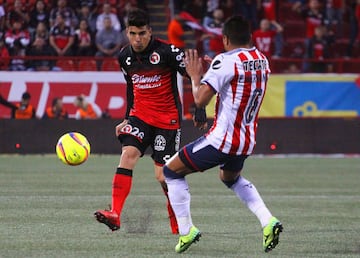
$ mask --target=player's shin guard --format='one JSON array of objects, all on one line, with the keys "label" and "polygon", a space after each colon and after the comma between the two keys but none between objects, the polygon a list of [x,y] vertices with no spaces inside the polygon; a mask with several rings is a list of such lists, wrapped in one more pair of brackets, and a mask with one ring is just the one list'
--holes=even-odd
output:
[{"label": "player's shin guard", "polygon": [[260,222],[263,228],[266,224],[267,225],[272,216],[270,212],[264,203],[262,199],[255,186],[249,181],[243,177],[239,176],[234,182],[224,182],[237,196],[250,210],[254,214],[256,215]]},{"label": "player's shin guard", "polygon": [[112,211],[114,211],[120,216],[123,206],[127,197],[130,192],[131,187],[132,183],[132,170],[127,169],[118,167],[116,172],[113,178],[112,191]]},{"label": "player's shin guard", "polygon": [[190,229],[193,225],[191,216],[190,211],[190,198],[189,187],[184,177],[178,174],[171,170],[166,166],[164,166],[164,173],[166,181],[168,188],[168,193],[169,199],[177,220],[179,228],[179,235],[187,235]]}]

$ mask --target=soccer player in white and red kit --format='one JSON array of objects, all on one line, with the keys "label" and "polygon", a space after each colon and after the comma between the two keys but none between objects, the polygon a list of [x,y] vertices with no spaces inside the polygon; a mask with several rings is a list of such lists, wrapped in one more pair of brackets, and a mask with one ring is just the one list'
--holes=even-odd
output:
[{"label": "soccer player in white and red kit", "polygon": [[258,218],[263,229],[263,247],[265,252],[272,250],[278,243],[282,225],[278,219],[274,217],[264,203],[255,186],[240,174],[247,157],[252,153],[256,143],[256,137],[258,114],[265,93],[270,70],[267,58],[257,48],[250,45],[251,39],[251,31],[248,23],[242,16],[233,16],[226,21],[223,28],[223,41],[226,52],[218,55],[213,59],[208,70],[202,78],[202,62],[196,50],[186,50],[185,55],[185,61],[186,69],[192,81],[192,90],[196,106],[200,108],[206,106],[214,95],[216,96],[216,105],[213,125],[206,134],[193,142],[186,145],[166,163],[163,169],[168,187],[168,194],[178,222],[180,238],[174,250],[179,253],[184,252],[193,243],[199,240],[201,233],[193,224],[190,209],[190,199],[189,186],[185,178],[186,175],[199,171],[205,171],[216,166],[220,167],[220,177],[224,184],[233,191],[237,196]]}]

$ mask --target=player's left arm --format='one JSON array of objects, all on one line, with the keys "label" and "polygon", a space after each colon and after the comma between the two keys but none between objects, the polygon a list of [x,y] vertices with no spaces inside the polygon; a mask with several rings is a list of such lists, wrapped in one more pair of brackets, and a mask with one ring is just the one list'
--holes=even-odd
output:
[{"label": "player's left arm", "polygon": [[193,49],[186,50],[185,61],[186,70],[189,75],[191,79],[193,97],[195,103],[198,108],[204,108],[210,101],[215,94],[214,90],[207,84],[201,82],[201,78],[203,74],[202,58],[199,57],[197,50]]}]

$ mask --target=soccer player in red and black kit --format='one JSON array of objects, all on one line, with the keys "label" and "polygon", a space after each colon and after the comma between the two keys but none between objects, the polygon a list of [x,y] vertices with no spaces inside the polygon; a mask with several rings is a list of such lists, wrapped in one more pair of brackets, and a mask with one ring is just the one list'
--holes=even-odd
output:
[{"label": "soccer player in red and black kit", "polygon": [[[148,14],[140,9],[135,9],[129,12],[126,31],[129,41],[129,45],[123,48],[119,55],[119,60],[127,85],[127,111],[124,121],[116,126],[116,134],[122,144],[122,152],[116,172],[113,178],[112,191],[112,203],[111,210],[99,210],[94,213],[95,218],[109,227],[112,231],[120,229],[120,219],[123,206],[131,188],[133,170],[139,158],[143,156],[148,146],[152,148],[152,158],[154,162],[155,176],[161,185],[165,195],[168,199],[167,187],[163,173],[162,168],[166,161],[179,149],[180,139],[181,105],[177,84],[177,72],[185,76],[187,75],[183,61],[184,54],[183,50],[159,40],[153,37]],[[178,235],[178,226],[175,216],[168,200],[167,205],[172,233]],[[203,111],[197,110],[195,116],[195,125],[202,127],[206,122],[206,116]]]}]

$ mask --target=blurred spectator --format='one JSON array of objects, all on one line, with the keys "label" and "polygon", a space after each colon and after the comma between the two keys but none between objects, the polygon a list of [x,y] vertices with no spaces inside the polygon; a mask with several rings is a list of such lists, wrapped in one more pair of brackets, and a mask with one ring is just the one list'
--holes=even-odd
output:
[{"label": "blurred spectator", "polygon": [[57,97],[55,97],[52,101],[52,103],[50,107],[46,108],[46,110],[43,116],[43,119],[66,119],[68,118],[68,114],[66,110],[63,107],[63,103],[61,98]]},{"label": "blurred spectator", "polygon": [[219,0],[207,0],[206,3],[206,11],[203,18],[203,26],[207,26],[209,23],[213,21],[213,14],[214,10],[218,9],[220,4],[219,5]]},{"label": "blurred spectator", "polygon": [[238,15],[238,13],[236,13],[234,7],[235,9],[235,0],[227,0],[223,1],[219,1],[219,8],[223,10],[224,16],[224,21],[228,18],[233,15]]},{"label": "blurred spectator", "polygon": [[59,14],[56,19],[56,25],[50,29],[50,45],[58,56],[69,56],[73,55],[72,46],[73,48],[74,40],[74,33],[73,29],[69,26],[68,27],[65,23],[64,17],[60,14]]},{"label": "blurred spectator", "polygon": [[28,92],[24,92],[21,99],[20,103],[16,104],[17,109],[13,109],[12,116],[12,118],[19,119],[31,119],[36,118],[35,114],[36,112],[35,108],[30,104],[31,96]]},{"label": "blurred spectator", "polygon": [[[214,10],[218,9],[219,7],[219,0],[207,0],[206,3],[205,13],[203,18],[202,23],[203,27],[208,27],[211,22],[212,24],[214,19],[213,16]],[[207,55],[210,53],[211,55],[210,44],[210,35],[208,34],[203,34],[201,37],[203,52],[203,53]]]},{"label": "blurred spectator", "polygon": [[292,47],[291,52],[289,57],[292,58],[299,58],[299,59],[304,57],[305,53],[305,49],[304,44],[303,44],[299,42],[297,42],[293,48]]},{"label": "blurred spectator", "polygon": [[[255,30],[252,35],[252,36],[254,43],[258,49],[264,53],[268,58],[272,57],[278,57],[281,55],[281,51],[282,47],[278,45],[279,43],[280,42],[275,39],[277,35],[277,34],[282,33],[283,29],[281,25],[280,25],[274,20],[273,19],[272,23],[267,19],[262,19],[260,23],[260,25],[259,29]],[[272,24],[274,29],[270,28]]]},{"label": "blurred spectator", "polygon": [[[99,57],[116,57],[117,53],[121,47],[125,45],[127,43],[127,39],[125,35],[122,33],[120,33],[113,28],[110,17],[105,17],[103,23],[104,21],[104,29],[101,30],[97,32],[95,42],[97,49],[96,56]],[[99,70],[100,70],[101,62],[97,61],[98,69]]]},{"label": "blurred spectator", "polygon": [[34,31],[30,36],[31,36],[31,42],[32,42],[38,37],[42,38],[47,41],[49,40],[49,30],[47,26],[47,23],[43,22],[39,22],[36,27]]},{"label": "blurred spectator", "polygon": [[[11,56],[18,57],[25,56],[26,50],[30,42],[30,35],[28,31],[22,28],[22,22],[18,20],[14,20],[12,24],[12,28],[11,28],[6,32],[5,37],[5,42]],[[10,66],[10,70],[15,71],[21,71],[26,69],[24,60],[20,58],[19,59],[15,58],[11,60]]]},{"label": "blurred spectator", "polygon": [[67,6],[67,1],[65,0],[58,0],[57,2],[57,6],[52,8],[50,12],[50,17],[49,21],[50,23],[50,27],[54,27],[55,26],[57,22],[57,18],[59,14],[63,17],[65,25],[74,28],[77,26],[77,17],[73,9]]},{"label": "blurred spectator", "polygon": [[78,15],[79,22],[80,21],[85,19],[87,22],[92,35],[95,35],[96,31],[96,27],[97,15],[95,11],[96,10],[92,10],[91,5],[87,1],[83,1],[79,12]]},{"label": "blurred spectator", "polygon": [[27,52],[27,56],[34,57],[34,58],[29,60],[28,65],[28,70],[33,71],[46,71],[53,70],[55,64],[55,60],[41,59],[36,57],[43,57],[52,56],[55,54],[49,44],[49,33],[46,26],[43,22],[38,23],[38,24],[35,32],[33,38],[31,45]]},{"label": "blurred spectator", "polygon": [[[179,13],[185,11],[187,12],[193,17],[199,21],[202,21],[204,17],[206,14],[208,1],[202,0],[186,0],[184,1],[174,1],[174,14]],[[211,15],[211,14],[213,10],[211,6],[210,8],[211,10],[209,14]],[[209,1],[214,1],[218,2],[218,0],[211,0]]]},{"label": "blurred spectator", "polygon": [[334,30],[333,26],[334,28],[335,26],[335,32],[338,36],[339,37],[342,35],[343,15],[346,8],[345,0],[326,0],[325,13],[325,22],[327,25],[327,29],[330,30]]},{"label": "blurred spectator", "polygon": [[[281,56],[282,55],[283,45],[283,28],[279,23],[277,17],[277,11],[276,13],[278,1],[274,0],[262,0],[262,4],[263,18],[269,20],[270,24],[270,29],[275,31],[277,32],[274,37],[274,52],[273,58],[276,58]],[[261,20],[260,23],[261,25]]]},{"label": "blurred spectator", "polygon": [[254,30],[258,28],[258,10],[260,10],[261,6],[261,1],[259,0],[237,0],[234,2],[240,2],[236,5],[238,5],[241,13],[240,13],[244,18],[250,22],[252,30]]},{"label": "blurred spectator", "polygon": [[168,25],[167,32],[168,40],[170,44],[172,44],[177,47],[181,48],[185,48],[184,32],[183,25],[184,27],[184,22],[182,18],[177,14],[175,14],[173,18]]},{"label": "blurred spectator", "polygon": [[[306,33],[306,37],[304,43],[305,54],[305,58],[309,58],[310,41],[313,37],[315,33],[315,28],[323,24],[324,22],[324,11],[321,6],[319,1],[317,0],[309,0],[308,4],[303,5],[301,2],[296,2],[293,6],[293,10],[294,10],[300,14],[305,19]],[[304,62],[303,67],[303,71],[309,71],[309,64],[306,62]]]},{"label": "blurred spectator", "polygon": [[74,102],[75,107],[77,107],[77,111],[75,115],[75,118],[79,120],[82,119],[96,119],[101,118],[102,114],[101,110],[100,109],[96,104],[92,104],[87,101],[84,95],[80,95],[78,96],[77,96]]},{"label": "blurred spectator", "polygon": [[329,54],[329,50],[330,46],[333,41],[326,33],[326,27],[322,26],[319,26],[315,28],[314,36],[310,39],[308,47],[306,50],[306,56],[304,57],[312,59],[311,63],[311,67],[310,71],[312,72],[321,73],[327,72],[330,68],[331,64],[330,64],[325,60],[330,57]]},{"label": "blurred spectator", "polygon": [[296,74],[301,73],[301,71],[298,67],[296,63],[289,63],[289,65],[283,72],[283,73],[290,74]]},{"label": "blurred spectator", "polygon": [[346,57],[349,58],[354,57],[354,48],[356,44],[356,42],[360,42],[360,0],[353,0],[351,4],[349,10],[350,33],[349,38],[349,42],[346,51]]},{"label": "blurred spectator", "polygon": [[0,104],[9,108],[12,109],[12,114],[16,111],[17,107],[16,105],[12,104],[12,103],[7,101],[1,94],[0,92]]},{"label": "blurred spectator", "polygon": [[17,21],[21,22],[21,27],[25,27],[28,25],[30,18],[25,6],[24,7],[21,0],[15,0],[14,4],[13,9],[9,10],[7,14],[7,18],[6,23],[7,28],[12,28],[15,21]]},{"label": "blurred spectator", "polygon": [[112,27],[117,31],[121,31],[123,30],[122,26],[118,17],[115,13],[112,12],[111,5],[108,3],[104,3],[102,8],[102,12],[98,15],[96,23],[96,27],[97,31],[100,31],[104,29],[105,27],[104,19],[109,18],[111,21]]},{"label": "blurred spectator", "polygon": [[[208,24],[204,24],[204,26],[207,31],[207,33],[202,36],[203,44],[204,54],[210,56],[208,57],[213,57],[218,54],[224,51],[223,41],[222,36],[222,29],[224,21],[224,13],[222,9],[218,8],[213,11],[212,20],[210,20]],[[208,43],[208,46],[204,45]]]},{"label": "blurred spectator", "polygon": [[[118,14],[121,19],[119,20],[121,24],[126,24],[127,20],[127,16],[130,10],[136,8],[140,8],[144,10],[147,10],[147,6],[146,2],[149,0],[129,0],[125,1],[120,1],[120,3],[118,9],[119,10]],[[121,25],[124,27],[125,27],[125,25]]]},{"label": "blurred spectator", "polygon": [[8,70],[10,61],[10,55],[8,50],[6,46],[5,45],[4,38],[2,35],[0,38],[0,70]]},{"label": "blurred spectator", "polygon": [[34,7],[30,13],[29,29],[30,33],[34,31],[37,27],[37,26],[40,22],[45,24],[48,29],[49,27],[49,13],[46,7],[44,0],[37,0]]},{"label": "blurred spectator", "polygon": [[75,43],[76,55],[79,56],[93,56],[94,52],[93,43],[93,39],[89,29],[88,26],[87,20],[83,19],[84,20],[80,20],[79,27],[75,32]]},{"label": "blurred spectator", "polygon": [[323,24],[324,20],[324,12],[318,0],[309,0],[309,1],[308,5],[303,5],[299,2],[295,3],[293,7],[294,10],[301,14],[301,16],[305,19],[306,27],[306,38],[309,39],[313,37],[315,28],[318,26]]},{"label": "blurred spectator", "polygon": [[276,0],[262,0],[261,3],[263,14],[262,13],[262,18],[264,18],[270,21],[275,21],[277,20],[276,13]]},{"label": "blurred spectator", "polygon": [[6,14],[5,9],[3,5],[4,4],[0,4],[0,33],[2,33],[3,32],[5,28]]}]

